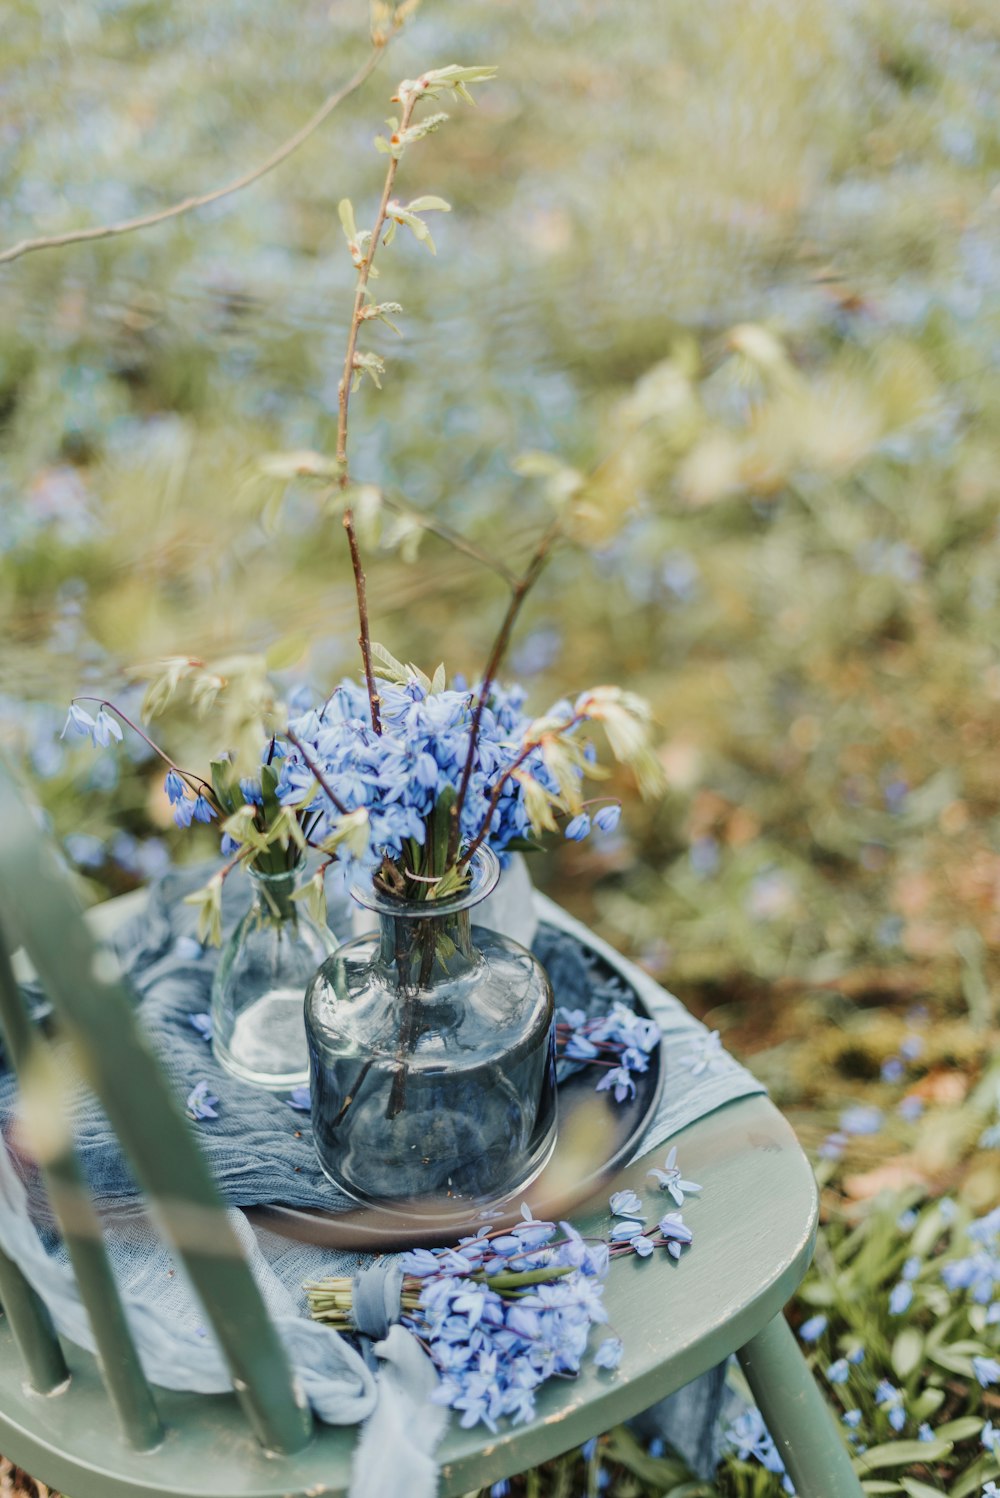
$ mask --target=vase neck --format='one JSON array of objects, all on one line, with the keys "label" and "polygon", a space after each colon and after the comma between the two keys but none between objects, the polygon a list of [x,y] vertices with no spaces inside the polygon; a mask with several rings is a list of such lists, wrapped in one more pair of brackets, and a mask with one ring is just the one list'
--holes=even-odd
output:
[{"label": "vase neck", "polygon": [[471,911],[467,908],[444,914],[428,914],[418,906],[392,914],[385,912],[379,913],[379,941],[376,963],[390,981],[418,991],[432,989],[442,979],[453,979],[476,964],[480,960],[471,938]]},{"label": "vase neck", "polygon": [[298,867],[276,873],[265,873],[251,866],[247,871],[253,893],[254,909],[264,918],[283,921],[298,918],[298,904],[293,897],[300,884],[301,871]]}]

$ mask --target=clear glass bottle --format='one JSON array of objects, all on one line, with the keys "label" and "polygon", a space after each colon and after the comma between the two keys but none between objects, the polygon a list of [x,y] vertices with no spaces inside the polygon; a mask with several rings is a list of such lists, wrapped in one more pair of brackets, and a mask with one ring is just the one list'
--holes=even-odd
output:
[{"label": "clear glass bottle", "polygon": [[306,988],[319,966],[337,948],[337,937],[310,917],[302,901],[293,899],[305,871],[300,868],[268,875],[248,866],[253,897],[251,906],[223,947],[214,977],[211,1002],[212,1046],[215,1057],[229,1073],[251,1084],[275,1091],[285,1091],[308,1080],[308,1057],[303,1010]]},{"label": "clear glass bottle", "polygon": [[379,930],[345,943],[323,964],[306,997],[313,1135],[321,1166],[331,1181],[354,1198],[367,1203],[409,1205],[449,1200],[482,1204],[524,1187],[544,1167],[556,1140],[556,1101],[552,991],[545,971],[526,947],[471,923],[470,909],[492,891],[500,871],[496,856],[484,847],[473,857],[467,889],[439,901],[402,901],[369,887],[352,891],[356,899],[379,915]]}]

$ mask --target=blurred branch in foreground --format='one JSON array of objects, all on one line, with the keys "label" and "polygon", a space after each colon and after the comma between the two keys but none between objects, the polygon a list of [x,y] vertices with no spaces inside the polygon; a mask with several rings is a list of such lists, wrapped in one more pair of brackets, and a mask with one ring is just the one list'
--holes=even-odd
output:
[{"label": "blurred branch in foreground", "polygon": [[285,161],[308,140],[342,102],[359,88],[376,68],[384,52],[388,37],[383,34],[376,37],[371,53],[347,82],[329,95],[311,118],[255,168],[219,188],[200,195],[190,196],[168,207],[147,214],[113,223],[51,235],[23,239],[0,254],[0,264],[9,263],[30,252],[87,241],[109,238],[150,227],[221,200],[253,184]]}]

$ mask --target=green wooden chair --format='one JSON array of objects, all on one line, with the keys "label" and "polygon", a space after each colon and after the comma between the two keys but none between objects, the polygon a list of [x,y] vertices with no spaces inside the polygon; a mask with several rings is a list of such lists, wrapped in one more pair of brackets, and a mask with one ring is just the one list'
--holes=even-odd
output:
[{"label": "green wooden chair", "polygon": [[[0,769],[0,1016],[8,1053],[22,1082],[44,1065],[49,1042],[28,1022],[11,966],[10,948],[23,945],[55,1008],[59,1022],[200,1297],[232,1374],[232,1395],[203,1396],[152,1389],[141,1371],[107,1260],[97,1219],[68,1141],[50,1150],[44,1178],[99,1349],[96,1357],[58,1339],[46,1309],[11,1259],[0,1257],[0,1452],[43,1481],[78,1498],[293,1498],[334,1498],[347,1490],[356,1429],[316,1426],[295,1392],[283,1349],[240,1251],[195,1140],[136,1024],[133,1007],[12,780]],[[626,1349],[615,1374],[589,1369],[574,1382],[554,1381],[540,1392],[536,1420],[489,1437],[452,1427],[441,1448],[443,1498],[468,1492],[552,1457],[661,1400],[735,1351],[801,1498],[860,1498],[861,1488],[833,1421],[781,1312],[809,1266],[818,1216],[813,1174],[787,1123],[765,1099],[755,1096],[720,1109],[678,1136],[686,1170],[706,1188],[698,1206],[698,1247],[677,1266],[667,1257],[617,1262],[607,1284],[606,1303]],[[606,1189],[598,1202],[574,1217],[584,1233],[606,1228]],[[623,1171],[617,1185],[640,1186],[663,1147]]]}]

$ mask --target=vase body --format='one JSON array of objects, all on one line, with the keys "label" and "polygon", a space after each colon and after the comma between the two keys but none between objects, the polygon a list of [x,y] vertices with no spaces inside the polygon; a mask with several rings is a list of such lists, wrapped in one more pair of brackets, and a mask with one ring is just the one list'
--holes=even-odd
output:
[{"label": "vase body", "polygon": [[419,1205],[439,1201],[483,1203],[516,1191],[538,1174],[556,1143],[556,1104],[552,991],[544,970],[527,948],[471,922],[471,907],[490,892],[498,871],[495,856],[483,849],[474,859],[469,887],[453,899],[406,902],[356,891],[378,913],[379,930],[342,945],[317,973],[306,998],[313,1136],[322,1168],[333,1183],[363,1203]]},{"label": "vase body", "polygon": [[306,989],[318,966],[337,948],[336,936],[309,916],[302,901],[293,899],[302,875],[299,870],[267,875],[251,868],[247,871],[252,887],[253,903],[222,949],[213,984],[211,1005],[213,1053],[227,1071],[252,1085],[283,1092],[308,1080],[308,1057],[303,1008]]}]

